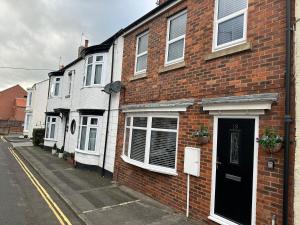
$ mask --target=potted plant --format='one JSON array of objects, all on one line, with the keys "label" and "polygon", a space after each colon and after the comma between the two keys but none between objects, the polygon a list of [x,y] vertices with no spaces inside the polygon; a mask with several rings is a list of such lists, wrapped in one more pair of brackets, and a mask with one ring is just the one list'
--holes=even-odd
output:
[{"label": "potted plant", "polygon": [[199,130],[195,131],[192,135],[193,137],[197,137],[200,143],[200,144],[204,144],[208,143],[210,138],[208,130],[208,127],[202,125]]},{"label": "potted plant", "polygon": [[60,150],[59,148],[58,154],[58,158],[61,158],[59,159],[63,158],[64,150],[64,146],[62,146]]},{"label": "potted plant", "polygon": [[281,150],[283,141],[283,138],[276,134],[274,130],[269,128],[266,128],[262,137],[258,138],[257,137],[257,142],[262,146],[263,150],[264,150],[271,154],[274,153],[278,152]]},{"label": "potted plant", "polygon": [[52,155],[55,155],[57,152],[57,147],[56,143],[55,143],[52,149]]}]

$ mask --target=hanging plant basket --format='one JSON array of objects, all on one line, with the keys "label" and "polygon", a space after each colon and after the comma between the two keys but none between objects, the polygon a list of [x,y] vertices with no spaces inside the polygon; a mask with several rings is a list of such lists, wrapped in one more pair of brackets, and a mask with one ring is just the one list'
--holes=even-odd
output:
[{"label": "hanging plant basket", "polygon": [[202,144],[206,144],[210,141],[210,137],[208,132],[208,128],[204,126],[201,126],[201,128],[193,133],[192,136],[198,138],[199,143]]},{"label": "hanging plant basket", "polygon": [[280,151],[282,148],[283,138],[276,134],[275,131],[269,128],[266,128],[263,136],[257,139],[257,142],[261,145],[264,150],[270,154],[276,153]]}]

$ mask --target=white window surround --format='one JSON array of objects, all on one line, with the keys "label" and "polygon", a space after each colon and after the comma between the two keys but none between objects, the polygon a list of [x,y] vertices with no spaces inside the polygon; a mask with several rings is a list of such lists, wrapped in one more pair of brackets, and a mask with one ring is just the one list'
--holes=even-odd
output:
[{"label": "white window surround", "polygon": [[72,90],[72,86],[73,74],[71,71],[68,75],[68,96],[71,96]]},{"label": "white window surround", "polygon": [[[101,116],[87,115],[82,115],[80,116],[79,125],[79,129],[77,141],[77,146],[75,150],[77,152],[90,155],[99,155],[99,146],[101,129],[102,121]],[[91,132],[91,129],[95,130],[96,129],[95,141],[94,146],[94,150],[88,150],[89,146],[90,136]],[[80,146],[81,144],[82,129],[83,127],[87,128],[85,130],[84,147],[82,150]],[[94,121],[97,120],[97,124],[92,124],[92,122],[91,122],[94,118]],[[83,119],[86,118],[86,124],[83,124]]]},{"label": "white window surround", "polygon": [[255,225],[256,223],[256,214],[257,192],[257,184],[258,162],[258,144],[256,140],[259,136],[259,116],[253,116],[243,115],[239,116],[233,115],[232,116],[228,115],[221,115],[217,116],[214,116],[214,120],[213,141],[213,145],[212,168],[212,177],[211,194],[210,211],[210,215],[207,217],[211,220],[217,223],[224,225],[239,225],[229,220],[214,213],[215,203],[215,191],[216,179],[217,145],[217,139],[218,123],[218,119],[223,118],[234,118],[238,119],[242,118],[247,119],[255,119],[255,123],[254,144],[254,152],[253,171],[252,204],[252,210],[251,225]]},{"label": "white window surround", "polygon": [[32,91],[28,91],[27,98],[27,106],[32,106],[32,93],[33,95]]},{"label": "white window surround", "polygon": [[24,131],[27,132],[29,131],[30,126],[32,119],[32,113],[26,113],[25,121],[24,126]]},{"label": "white window surround", "polygon": [[[155,172],[174,176],[178,175],[177,172],[177,164],[178,144],[179,122],[179,113],[152,113],[154,112],[149,113],[145,112],[146,113],[127,113],[125,121],[127,121],[127,117],[131,117],[131,125],[125,125],[124,133],[123,150],[121,157],[125,162],[144,169]],[[172,132],[176,133],[176,143],[175,164],[174,168],[163,167],[163,166],[152,165],[149,163],[150,153],[151,131],[156,131]],[[131,147],[132,141],[132,133],[133,129],[144,130],[146,131],[146,139],[145,148],[144,163],[130,158]],[[172,118],[177,119],[177,129],[175,130],[155,128],[152,128],[152,118]],[[143,128],[137,128],[133,126],[133,117],[147,117],[147,127]],[[128,142],[128,151],[127,156],[125,153],[126,129],[130,129],[130,132]]]},{"label": "white window surround", "polygon": [[[104,60],[105,62],[105,58],[104,54],[102,54],[96,53],[98,54],[94,54],[86,56],[85,63],[85,70],[84,77],[83,88],[88,87],[102,87],[104,82],[104,70],[105,65]],[[96,82],[95,78],[96,74],[96,69],[99,65],[99,67],[101,66],[100,78],[101,79]],[[90,80],[89,84],[87,83],[88,67],[91,66],[91,69]],[[92,62],[89,62],[89,59],[92,59]]]},{"label": "white window surround", "polygon": [[147,44],[147,50],[143,52],[139,53],[138,50],[139,52],[139,47],[141,38],[146,36],[147,34],[148,38],[148,41],[149,43],[149,31],[147,31],[137,36],[136,41],[136,49],[135,66],[135,75],[137,75],[141,74],[146,73],[147,69],[147,62],[148,60],[147,58],[146,61],[146,69],[140,70],[141,71],[136,70],[138,69],[138,58],[142,57],[146,55],[148,59],[148,57],[148,43]]},{"label": "white window surround", "polygon": [[[170,39],[170,27],[171,21],[185,14],[187,14],[187,10],[185,10],[181,12],[169,18],[168,17],[167,28],[166,42],[165,59],[165,66],[167,66],[178,63],[184,61],[185,54],[186,30],[184,34],[171,40]],[[172,60],[169,61],[168,59],[169,55],[169,46],[173,43],[180,41],[181,40],[183,40],[183,56],[179,58]],[[187,25],[187,21],[186,19],[186,23]]]},{"label": "white window surround", "polygon": [[58,118],[60,117],[54,116],[47,116],[46,119],[45,134],[45,138],[43,139],[47,140],[51,140],[55,141],[57,136],[58,126],[59,122],[58,124]]},{"label": "white window surround", "polygon": [[62,77],[52,77],[51,80],[51,86],[50,93],[50,97],[55,98],[60,97],[61,95],[62,88],[61,87],[62,81]]},{"label": "white window surround", "polygon": [[[219,19],[218,20],[219,4],[219,0],[215,0],[215,4],[214,21],[214,27],[213,38],[212,51],[214,52],[228,48],[245,43],[247,40],[247,30],[248,12],[248,0],[247,1],[247,7],[241,10],[237,11]],[[219,24],[228,21],[242,15],[244,15],[243,32],[243,37],[239,39],[226,43],[218,45],[218,34]]]}]

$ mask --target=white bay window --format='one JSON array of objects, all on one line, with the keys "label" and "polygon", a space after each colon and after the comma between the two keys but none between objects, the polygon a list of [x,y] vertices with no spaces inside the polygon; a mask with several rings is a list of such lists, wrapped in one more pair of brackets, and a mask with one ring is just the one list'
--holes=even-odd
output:
[{"label": "white bay window", "polygon": [[56,130],[57,122],[58,118],[53,116],[47,116],[46,121],[46,131],[45,138],[48,139],[53,139],[53,141],[56,137]]},{"label": "white bay window", "polygon": [[215,0],[215,9],[214,40],[214,50],[217,50],[232,46],[246,41],[247,21],[247,12],[248,4],[247,0]]},{"label": "white bay window", "polygon": [[96,152],[97,142],[97,137],[100,131],[100,117],[90,116],[81,116],[80,121],[79,133],[78,148],[79,151],[84,151],[94,153]]},{"label": "white bay window", "polygon": [[176,173],[177,138],[178,132],[178,116],[154,115],[145,115],[138,116],[140,115],[127,116],[126,119],[124,145],[122,158],[127,162],[134,165],[157,172],[175,175]]},{"label": "white bay window", "polygon": [[103,82],[103,75],[104,59],[103,55],[92,55],[87,57],[86,62],[85,78],[84,85],[86,87],[96,85],[101,85]]},{"label": "white bay window", "polygon": [[166,55],[165,64],[170,64],[179,62],[184,60],[185,44],[186,29],[187,17],[187,13],[188,12],[184,11],[168,19],[168,30],[166,51]]}]

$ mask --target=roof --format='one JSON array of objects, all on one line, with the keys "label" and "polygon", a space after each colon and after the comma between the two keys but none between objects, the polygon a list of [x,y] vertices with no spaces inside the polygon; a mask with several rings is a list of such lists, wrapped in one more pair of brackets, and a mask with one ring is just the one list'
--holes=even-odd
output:
[{"label": "roof", "polygon": [[17,98],[15,99],[16,105],[16,107],[26,107],[26,99],[24,98]]},{"label": "roof", "polygon": [[129,31],[139,24],[148,19],[152,16],[153,16],[160,11],[166,7],[172,4],[173,3],[177,2],[179,0],[166,0],[166,1],[155,8],[149,12],[132,23],[123,29],[123,33],[125,33]]},{"label": "roof", "polygon": [[103,42],[101,44],[92,46],[85,48],[81,51],[80,57],[79,57],[61,69],[56,71],[53,71],[49,73],[48,74],[49,77],[54,76],[63,76],[63,75],[66,70],[67,69],[83,59],[86,55],[87,55],[95,53],[104,52],[110,51],[109,50],[116,38],[117,38],[123,34],[123,30],[122,29],[116,33],[112,36]]}]

